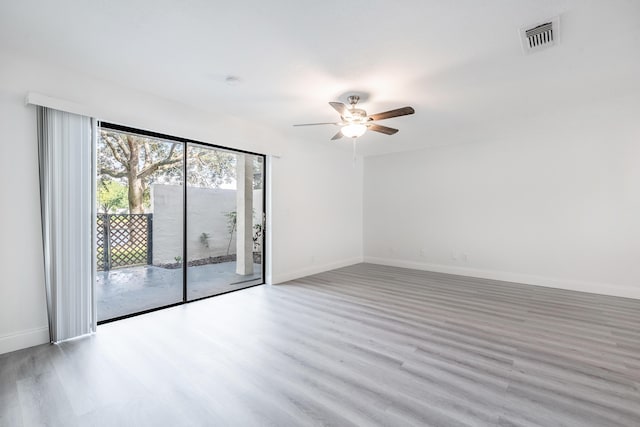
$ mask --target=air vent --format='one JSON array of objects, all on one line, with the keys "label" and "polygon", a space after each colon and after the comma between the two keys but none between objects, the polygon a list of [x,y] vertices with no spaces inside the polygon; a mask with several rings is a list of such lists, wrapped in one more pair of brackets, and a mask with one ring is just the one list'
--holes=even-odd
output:
[{"label": "air vent", "polygon": [[525,32],[528,42],[529,48],[537,47],[548,43],[553,42],[553,32],[552,23],[550,22],[538,26],[529,30]]},{"label": "air vent", "polygon": [[559,18],[555,18],[546,22],[532,26],[527,28],[521,29],[521,37],[523,50],[527,54],[548,48],[557,44],[559,37]]}]

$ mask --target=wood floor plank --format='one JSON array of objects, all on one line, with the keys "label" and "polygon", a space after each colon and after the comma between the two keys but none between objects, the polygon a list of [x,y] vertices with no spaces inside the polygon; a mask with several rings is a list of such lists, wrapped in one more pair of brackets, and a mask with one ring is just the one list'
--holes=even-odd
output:
[{"label": "wood floor plank", "polygon": [[6,426],[23,425],[22,416],[22,411],[19,398],[17,384],[17,359],[23,355],[19,352],[15,352],[8,355],[0,356],[0,427]]},{"label": "wood floor plank", "polygon": [[176,426],[526,426],[640,426],[640,301],[534,286],[360,263],[275,286],[262,286],[101,326],[95,336],[54,346],[44,345],[0,356],[0,426]]}]

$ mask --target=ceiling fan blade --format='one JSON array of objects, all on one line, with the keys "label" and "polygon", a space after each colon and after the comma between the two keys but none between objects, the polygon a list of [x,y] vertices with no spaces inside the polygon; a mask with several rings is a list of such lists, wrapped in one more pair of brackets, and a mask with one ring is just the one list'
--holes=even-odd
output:
[{"label": "ceiling fan blade", "polygon": [[300,124],[296,124],[292,125],[295,127],[302,126],[306,126],[325,125],[339,125],[343,123],[337,122],[322,122],[320,123],[312,123]]},{"label": "ceiling fan blade", "polygon": [[369,120],[381,120],[401,116],[413,114],[416,112],[412,107],[408,106],[401,108],[392,110],[380,113],[374,114],[368,116]]},{"label": "ceiling fan blade", "polygon": [[368,124],[368,129],[374,131],[382,133],[388,135],[392,135],[398,132],[399,130],[397,129],[379,125],[375,124],[370,124],[369,126]]},{"label": "ceiling fan blade", "polygon": [[341,117],[346,116],[348,117],[351,116],[350,110],[349,110],[348,106],[343,103],[339,102],[329,102],[330,105],[339,113]]},{"label": "ceiling fan blade", "polygon": [[337,140],[342,138],[343,136],[342,132],[340,131],[339,131],[330,139],[333,140]]}]

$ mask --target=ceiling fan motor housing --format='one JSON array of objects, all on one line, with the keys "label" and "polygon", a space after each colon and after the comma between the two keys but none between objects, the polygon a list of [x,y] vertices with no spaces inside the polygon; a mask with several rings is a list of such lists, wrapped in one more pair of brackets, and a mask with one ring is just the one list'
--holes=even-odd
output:
[{"label": "ceiling fan motor housing", "polygon": [[360,123],[365,123],[369,120],[365,110],[361,109],[351,109],[348,111],[348,115],[342,116],[341,117],[345,122],[357,124]]}]

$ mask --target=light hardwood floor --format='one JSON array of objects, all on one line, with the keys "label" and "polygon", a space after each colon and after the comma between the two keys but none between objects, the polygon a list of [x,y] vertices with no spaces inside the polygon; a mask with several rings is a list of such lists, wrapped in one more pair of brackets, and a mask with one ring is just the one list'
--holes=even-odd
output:
[{"label": "light hardwood floor", "polygon": [[54,425],[59,426],[258,426],[351,425],[516,426],[640,426],[640,301],[367,264],[361,264],[274,286],[262,286],[98,327],[98,335],[56,345],[44,345],[0,356],[0,426]]}]

